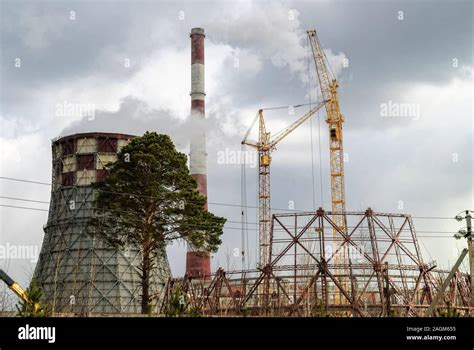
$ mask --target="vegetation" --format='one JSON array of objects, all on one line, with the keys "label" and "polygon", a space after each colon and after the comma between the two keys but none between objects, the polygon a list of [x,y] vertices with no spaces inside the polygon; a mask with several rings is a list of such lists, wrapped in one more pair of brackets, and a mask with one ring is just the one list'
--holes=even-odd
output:
[{"label": "vegetation", "polygon": [[17,311],[17,315],[21,317],[42,317],[47,316],[46,308],[41,301],[43,292],[34,279],[33,279],[30,284],[26,291],[29,298],[29,302],[22,300],[16,305]]},{"label": "vegetation", "polygon": [[96,191],[95,214],[90,222],[89,229],[90,234],[100,237],[112,246],[121,249],[127,246],[137,247],[142,252],[142,260],[140,266],[140,275],[142,287],[142,313],[147,314],[151,306],[150,288],[151,274],[159,258],[165,254],[165,247],[171,240],[184,239],[196,248],[209,252],[216,251],[221,242],[220,238],[226,220],[203,209],[207,199],[197,192],[197,183],[189,174],[186,155],[177,151],[170,137],[152,132],[147,132],[141,137],[135,138],[119,152],[117,161],[109,164],[109,177],[103,182],[93,185]]},{"label": "vegetation", "polygon": [[322,300],[317,299],[315,302],[310,314],[312,318],[313,317],[331,317],[331,314],[326,310],[325,309]]},{"label": "vegetation", "polygon": [[444,303],[446,303],[446,307],[444,308],[437,308],[438,313],[439,317],[460,317],[461,315],[459,311],[458,311],[456,307],[453,307],[450,301],[448,301]]},{"label": "vegetation", "polygon": [[166,317],[197,317],[201,316],[200,311],[192,307],[190,297],[186,292],[182,290],[178,283],[176,284],[168,296],[167,303],[165,307],[164,313]]}]

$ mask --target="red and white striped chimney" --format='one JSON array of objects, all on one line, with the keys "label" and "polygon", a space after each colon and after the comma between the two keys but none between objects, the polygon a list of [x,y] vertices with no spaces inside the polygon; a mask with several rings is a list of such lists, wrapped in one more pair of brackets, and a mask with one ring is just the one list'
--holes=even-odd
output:
[{"label": "red and white striped chimney", "polygon": [[[191,116],[193,129],[190,146],[190,173],[197,182],[199,193],[207,198],[207,160],[206,145],[205,122],[205,86],[204,51],[204,29],[200,28],[193,28],[190,33],[191,43]],[[188,250],[186,258],[186,273],[193,278],[210,276],[211,272],[210,265],[210,255],[208,252],[198,251],[188,244]],[[207,200],[205,207],[207,211]]]}]

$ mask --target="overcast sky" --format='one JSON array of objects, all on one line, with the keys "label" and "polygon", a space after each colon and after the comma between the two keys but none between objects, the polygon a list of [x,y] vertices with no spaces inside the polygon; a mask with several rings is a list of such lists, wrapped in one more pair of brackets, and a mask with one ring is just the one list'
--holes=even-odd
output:
[{"label": "overcast sky", "polygon": [[[199,26],[206,30],[206,98],[208,138],[208,185],[210,203],[240,204],[241,166],[219,161],[219,152],[239,151],[242,138],[259,108],[313,102],[318,98],[314,64],[309,58],[305,30],[315,28],[334,72],[340,82],[340,103],[345,119],[344,134],[347,210],[356,211],[370,207],[379,212],[407,213],[417,217],[452,217],[463,209],[473,209],[473,121],[473,37],[472,28],[473,6],[471,1],[157,1],[3,1],[1,7],[0,176],[46,182],[51,182],[51,139],[77,132],[99,131],[141,134],[147,130],[170,134],[181,151],[188,153],[190,96],[190,29]],[[272,172],[272,208],[313,209],[311,153],[311,133],[313,137],[315,204],[330,209],[328,132],[323,111],[281,143],[273,155]],[[415,219],[425,260],[435,259],[442,268],[452,265],[466,241],[455,241],[451,235],[464,225],[453,220]],[[41,246],[48,212],[0,206],[1,224],[0,244]],[[211,204],[209,210],[228,218],[221,248],[213,258],[213,267],[240,268],[240,259],[232,256],[234,249],[240,247],[240,208]],[[49,202],[50,188],[44,185],[20,183],[0,179],[0,196]],[[268,130],[276,132],[308,110],[302,106],[292,115],[286,110],[266,112]],[[26,283],[36,265],[24,258],[0,262],[20,282]],[[65,117],[57,114],[57,106],[66,103],[95,106],[94,118],[77,114]],[[182,244],[169,247],[169,258],[175,275],[183,275],[186,249]],[[248,206],[256,206],[256,168],[247,167]],[[48,203],[23,202],[0,198],[0,204],[48,209]],[[251,261],[255,263],[256,226],[250,225]],[[397,116],[393,108],[404,104],[414,108],[408,115]],[[248,222],[256,222],[255,210],[250,210]]]}]

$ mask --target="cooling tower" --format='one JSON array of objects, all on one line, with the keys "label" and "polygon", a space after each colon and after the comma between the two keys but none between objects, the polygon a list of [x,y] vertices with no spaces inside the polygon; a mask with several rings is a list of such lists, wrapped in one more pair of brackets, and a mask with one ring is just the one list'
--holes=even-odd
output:
[{"label": "cooling tower", "polygon": [[[74,312],[79,314],[100,313],[139,313],[141,309],[141,287],[138,267],[141,260],[141,253],[136,249],[118,251],[86,233],[86,226],[92,214],[93,202],[93,191],[91,184],[105,179],[108,174],[106,164],[115,160],[118,152],[134,136],[121,134],[101,133],[83,133],[60,138],[52,141],[52,190],[48,220],[44,228],[45,233],[39,258],[34,275],[43,290],[45,301],[54,312]],[[166,255],[158,262],[153,274],[149,294],[159,296],[171,272]]]}]

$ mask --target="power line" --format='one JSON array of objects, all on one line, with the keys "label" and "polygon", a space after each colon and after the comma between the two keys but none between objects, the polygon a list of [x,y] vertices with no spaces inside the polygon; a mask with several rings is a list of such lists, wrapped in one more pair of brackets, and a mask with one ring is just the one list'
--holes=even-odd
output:
[{"label": "power line", "polygon": [[[14,197],[0,196],[0,198],[4,199],[20,201],[28,202],[45,204],[49,204],[51,202],[37,200],[20,198]],[[27,207],[23,207],[7,205],[3,205],[1,206],[16,208],[24,209],[28,209]],[[428,232],[443,233],[452,233],[454,234],[456,232],[444,231],[430,231]],[[257,225],[259,223],[255,222],[245,222],[245,224]],[[237,221],[227,220],[227,222],[238,223],[242,223],[241,221]],[[49,211],[46,209],[32,208],[30,209],[38,210]],[[435,217],[411,217],[414,218],[437,218]],[[448,219],[443,217],[438,217],[438,218],[443,219]],[[415,232],[425,232],[423,231],[415,230],[417,231]],[[349,230],[352,227],[348,226]],[[99,208],[94,208],[97,209]]]},{"label": "power line", "polygon": [[[246,157],[244,157],[244,161],[241,166],[241,184],[240,182],[241,190],[241,231],[242,259],[242,270],[246,269],[245,268],[245,263],[248,265],[246,265],[249,270],[250,258],[249,240],[248,229],[248,222],[247,215],[248,217],[247,204],[247,194],[246,171]],[[242,154],[244,154],[245,148],[245,144],[242,142],[241,149]]]},{"label": "power line", "polygon": [[267,110],[272,110],[287,109],[291,107],[296,108],[302,107],[304,106],[308,106],[312,104],[310,103],[302,103],[304,104],[292,105],[282,106],[276,107],[262,108],[262,110],[269,111]]},{"label": "power line", "polygon": [[[26,202],[39,203],[44,203],[49,204],[49,202],[36,200],[13,197],[0,196],[0,198],[4,198],[5,199],[22,201]],[[417,230],[414,232],[419,233],[446,233],[453,234],[456,232],[446,231],[423,231]],[[252,225],[256,225],[259,223],[255,222],[252,222],[244,221],[244,225],[247,227],[248,224]],[[237,223],[242,224],[242,221],[228,220],[225,222],[232,223]],[[97,208],[93,207],[89,209],[100,210],[106,210],[108,209]],[[348,230],[354,228],[354,226],[348,226]],[[28,209],[27,207],[17,207],[19,208],[24,209]],[[49,211],[46,209],[41,209],[41,210],[45,211]],[[140,212],[134,211],[135,212],[141,214]],[[408,231],[401,231],[404,232],[410,232]],[[12,207],[16,207],[18,206],[10,206]],[[1,205],[4,206],[9,206],[7,205]],[[37,208],[33,208],[31,209],[35,209]],[[115,209],[111,209],[112,211]],[[122,212],[124,212],[123,209]]]},{"label": "power line", "polygon": [[[16,178],[6,177],[0,176],[0,179],[29,183],[45,185],[51,186],[51,183],[47,183],[38,181],[20,179]],[[98,191],[111,193],[119,195],[130,196],[159,199],[158,197],[142,195],[138,194],[127,193],[108,191],[102,190],[98,190]],[[431,219],[452,220],[456,219],[453,217],[431,216],[411,216],[411,218],[418,219]],[[240,208],[242,206],[238,204],[216,202],[208,202],[209,205],[227,206],[232,207],[236,207]],[[311,210],[303,210],[283,208],[269,208],[275,211],[300,212],[311,212]],[[258,206],[245,206],[248,208],[254,208],[258,209]]]},{"label": "power line", "polygon": [[[317,111],[318,129],[318,140],[319,162],[319,174],[320,190],[321,204],[324,208],[323,178],[322,167],[322,158],[321,135],[320,110]],[[307,42],[308,75],[308,79],[309,99],[311,104],[311,84],[310,61],[310,49],[310,41],[309,36]],[[312,118],[310,119],[311,135],[311,145],[312,155],[311,153],[312,161],[313,195],[313,203],[315,196],[314,171],[314,166],[313,143],[313,135]],[[316,92],[316,102],[319,103],[319,96]],[[314,204],[312,205],[316,208]]]},{"label": "power line", "polygon": [[[11,200],[15,200],[19,201],[37,203],[42,203],[49,204],[49,202],[31,199],[12,197],[0,196],[0,198]],[[22,209],[28,209],[44,211],[48,211],[47,209],[35,208],[27,207],[15,206],[4,204],[0,204],[0,206]],[[446,233],[453,234],[456,232],[446,231],[429,231],[417,230],[414,232],[421,233]],[[246,227],[248,224],[252,225],[256,225],[259,223],[255,222],[251,222],[245,221],[244,224]],[[242,221],[231,220],[227,220],[226,222],[242,224]],[[105,210],[107,209],[96,208],[92,208],[90,209],[101,210]],[[350,229],[354,228],[354,226],[349,226],[346,228]]]},{"label": "power line", "polygon": [[[12,200],[13,200],[36,203],[43,203],[50,204],[48,203],[50,202],[27,199],[12,197],[0,196],[0,198]],[[0,206],[13,208],[24,209],[28,209],[42,211],[48,211],[48,209],[36,208],[29,207],[15,206],[3,204],[0,204]],[[93,207],[89,209],[96,210],[109,210],[116,211],[118,210],[110,209],[102,209]],[[226,222],[235,223],[241,223],[240,221],[226,220]],[[134,211],[132,211],[136,213],[141,214],[140,212]],[[123,210],[122,210],[122,212],[128,212]]]},{"label": "power line", "polygon": [[[315,183],[314,162],[314,158],[313,135],[313,118],[310,118],[310,139],[311,155],[311,159],[312,181],[312,191],[313,209],[316,210],[316,204]],[[311,97],[311,77],[310,70],[309,47],[309,39],[308,37],[307,56],[308,79],[308,97],[310,106],[309,108],[311,111],[311,106],[312,102]]]},{"label": "power line", "polygon": [[[143,195],[123,192],[119,192],[102,190],[96,190],[99,192],[115,194],[125,196],[132,196],[144,198],[159,199],[159,197]],[[26,180],[14,178],[4,177],[0,177],[0,179],[10,180],[13,181],[31,183],[36,184],[47,185],[51,186],[52,185],[44,182]],[[209,202],[206,204],[211,205],[224,206],[241,208],[242,206],[238,204],[225,203],[219,202]],[[284,208],[270,208],[271,210],[278,211],[287,211],[291,212],[306,211],[304,210],[290,209]],[[258,209],[258,206],[248,206],[247,204],[246,208],[253,208]]]},{"label": "power line", "polygon": [[441,219],[454,220],[456,219],[452,217],[448,217],[432,216],[411,216],[411,218],[422,219]]},{"label": "power line", "polygon": [[[38,211],[42,211],[46,212],[49,210],[45,209],[28,207],[7,205],[5,204],[0,204],[0,207],[5,207],[17,209],[31,210]],[[417,231],[418,233],[447,234],[453,234],[456,232],[444,231]],[[452,238],[452,236],[435,236],[421,235],[417,234],[417,237],[430,238]],[[230,229],[241,230],[241,227],[225,227],[226,229]],[[274,231],[286,232],[286,230],[282,229],[275,229]],[[254,231],[258,231],[258,229],[246,228],[247,230]],[[239,221],[233,221],[229,220],[225,222],[240,223]],[[199,227],[206,227],[206,225],[193,225]],[[113,209],[112,209],[112,211],[118,211]],[[255,223],[248,223],[251,224],[257,224]],[[96,207],[91,209],[97,209]],[[352,227],[348,227],[349,230]],[[404,231],[407,233],[410,231]],[[99,210],[104,210],[103,208]]]},{"label": "power line", "polygon": [[0,196],[0,198],[4,199],[20,201],[30,202],[37,203],[43,203],[48,204],[51,202],[37,200],[25,199],[13,197]]},{"label": "power line", "polygon": [[[48,212],[48,210],[46,209],[37,208],[18,206],[14,206],[10,205],[0,204],[0,207],[6,207],[10,208],[28,210],[41,211]],[[202,228],[206,227],[210,227],[210,225],[194,225],[190,224],[187,226],[198,227],[202,227]],[[225,227],[226,229],[230,229],[241,230],[241,228],[239,227]]]},{"label": "power line", "polygon": [[23,182],[28,183],[39,184],[44,185],[51,186],[51,183],[42,182],[29,180],[20,179],[16,178],[6,177],[0,176],[0,179],[3,179],[13,181]]},{"label": "power line", "polygon": [[[34,200],[26,199],[11,197],[0,196],[0,198],[12,200],[13,200],[36,203],[44,203],[49,204],[49,202]],[[49,211],[46,209],[37,208],[25,207],[15,206],[0,204],[2,206],[15,208],[24,209],[31,209],[36,210]],[[226,220],[226,222],[236,223],[240,223],[240,221],[238,221]],[[94,208],[95,207],[89,209],[100,210],[106,210],[108,209]],[[139,213],[140,212],[134,211],[135,213]],[[113,211],[115,209],[109,209]]]},{"label": "power line", "polygon": [[1,207],[6,207],[10,208],[23,209],[39,211],[43,211],[47,212],[49,211],[48,209],[34,208],[30,207],[14,206],[10,205],[0,204]]}]

